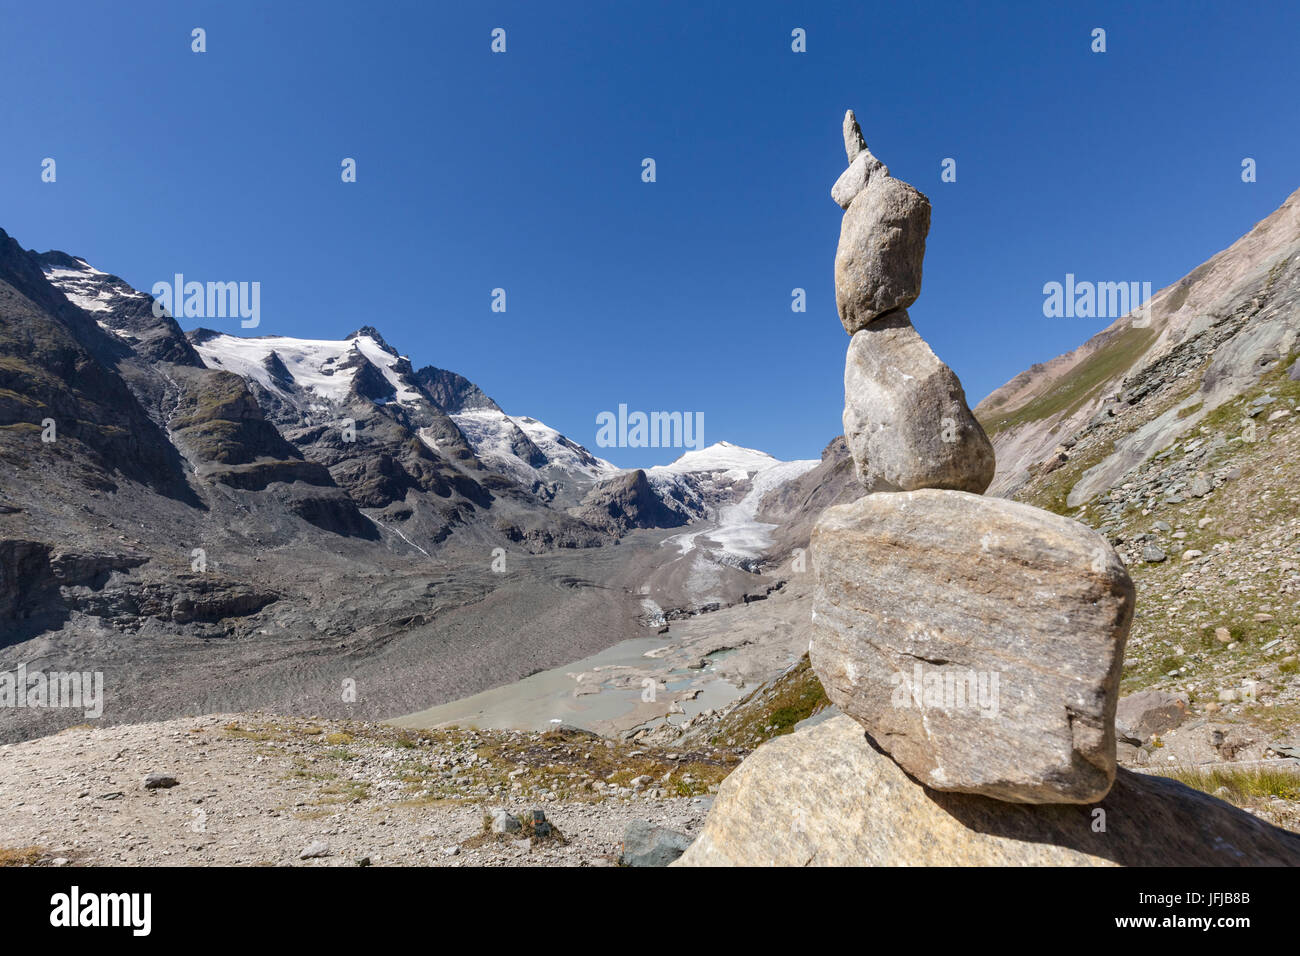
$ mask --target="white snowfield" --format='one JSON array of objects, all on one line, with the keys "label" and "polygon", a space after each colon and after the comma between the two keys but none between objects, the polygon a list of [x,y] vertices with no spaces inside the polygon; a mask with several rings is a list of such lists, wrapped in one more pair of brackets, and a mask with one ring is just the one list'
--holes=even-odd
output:
[{"label": "white snowfield", "polygon": [[708,472],[735,472],[747,475],[767,469],[782,462],[767,453],[721,441],[704,448],[686,452],[670,464],[647,469],[647,475],[658,474],[678,474]]},{"label": "white snowfield", "polygon": [[[393,369],[402,357],[392,355],[371,336],[363,335],[341,340],[316,340],[277,336],[245,337],[219,333],[194,347],[208,367],[230,371],[300,405],[305,393],[324,402],[340,404],[346,400],[357,370],[345,367],[354,349],[380,370],[394,389],[393,403],[410,406],[427,405],[427,400],[405,376]],[[616,475],[620,470],[539,420],[522,416],[510,416],[495,408],[467,409],[451,415],[480,461],[526,484],[554,477],[559,471],[585,481],[596,481]],[[517,456],[511,449],[521,431],[546,455],[549,463],[540,470]],[[290,387],[272,374],[267,361],[273,351],[293,379]],[[422,428],[418,437],[437,452],[437,441]]]},{"label": "white snowfield", "polygon": [[393,367],[402,357],[392,355],[369,335],[340,340],[314,340],[275,336],[245,337],[219,333],[194,347],[209,368],[226,370],[255,381],[272,392],[292,399],[291,390],[273,376],[266,363],[273,351],[286,368],[296,386],[330,402],[341,403],[346,399],[357,369],[340,367],[355,349],[380,370],[394,390],[396,403],[414,405],[426,401]]}]

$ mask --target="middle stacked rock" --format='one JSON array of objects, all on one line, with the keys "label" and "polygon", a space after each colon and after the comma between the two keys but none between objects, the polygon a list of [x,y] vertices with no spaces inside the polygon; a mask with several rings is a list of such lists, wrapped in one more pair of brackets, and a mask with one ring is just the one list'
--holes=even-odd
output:
[{"label": "middle stacked rock", "polygon": [[1122,562],[1106,540],[1078,522],[1027,505],[981,496],[994,477],[993,445],[969,409],[959,380],[915,331],[905,309],[918,298],[931,207],[921,192],[894,178],[869,151],[851,110],[843,123],[849,166],[831,192],[845,212],[836,260],[836,295],[841,321],[852,337],[846,362],[844,428],[858,476],[870,493],[854,503],[827,509],[813,532],[811,547],[816,578],[811,661],[833,703],[858,720],[903,769],[933,789],[979,793],[1010,802],[1095,802],[1108,792],[1115,775],[1114,718],[1124,646],[1133,611],[1133,587]]}]

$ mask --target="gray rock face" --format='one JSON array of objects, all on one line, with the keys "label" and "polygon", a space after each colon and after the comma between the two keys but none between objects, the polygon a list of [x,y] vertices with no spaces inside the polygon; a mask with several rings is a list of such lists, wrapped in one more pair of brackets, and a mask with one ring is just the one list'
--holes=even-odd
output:
[{"label": "gray rock face", "polygon": [[520,820],[504,809],[497,809],[492,812],[490,828],[492,833],[503,834],[519,831],[522,827]]},{"label": "gray rock face", "polygon": [[996,465],[992,445],[968,407],[963,388],[952,370],[938,358],[913,327],[904,309],[854,334],[846,357],[844,432],[860,480],[870,491],[942,488],[982,493],[993,479]]},{"label": "gray rock face", "polygon": [[620,861],[624,866],[645,867],[662,867],[670,865],[692,844],[690,838],[682,834],[640,819],[634,819],[629,823],[625,833]]},{"label": "gray rock face", "polygon": [[688,524],[689,516],[683,512],[674,510],[656,493],[643,470],[638,469],[606,480],[594,486],[587,494],[579,505],[569,511],[572,515],[591,525],[606,530],[613,535],[621,535],[634,528],[676,527]]},{"label": "gray rock face", "polygon": [[832,198],[842,209],[847,209],[852,202],[867,186],[873,175],[889,176],[889,170],[864,147],[832,186],[831,193]]},{"label": "gray rock face", "polygon": [[843,218],[835,262],[836,305],[844,328],[851,335],[885,313],[910,306],[920,294],[925,243],[930,223],[931,208],[928,199],[911,185],[886,175],[872,174],[863,190],[853,198]]},{"label": "gray rock face", "polygon": [[858,720],[899,764],[927,786],[1027,803],[1085,803],[1104,797],[1116,774],[1114,720],[1125,640],[1133,615],[1134,589],[1123,563],[1104,538],[1077,522],[1020,503],[951,491],[923,491],[872,495],[826,510],[813,533],[811,550],[816,576],[811,661],[829,697],[843,712]]},{"label": "gray rock face", "polygon": [[1116,714],[1117,728],[1143,742],[1156,735],[1163,734],[1178,727],[1185,719],[1189,702],[1186,696],[1172,694],[1156,690],[1146,690],[1120,698]]},{"label": "gray rock face", "polygon": [[[920,785],[871,744],[860,726],[846,716],[766,742],[725,780],[699,837],[674,866],[919,866],[1185,866],[1300,865],[1300,836],[1269,825],[1228,804],[1168,779],[1120,770],[1108,795],[1094,807],[1011,804],[976,795],[937,792]],[[1104,818],[1105,830],[1093,827]]]}]

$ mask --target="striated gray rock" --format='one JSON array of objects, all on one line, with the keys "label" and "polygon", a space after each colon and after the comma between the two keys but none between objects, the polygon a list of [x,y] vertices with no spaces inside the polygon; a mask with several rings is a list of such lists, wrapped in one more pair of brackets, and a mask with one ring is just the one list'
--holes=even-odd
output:
[{"label": "striated gray rock", "polygon": [[878,175],[889,177],[889,170],[864,147],[832,186],[831,193],[832,198],[842,209],[847,209],[852,202],[867,186],[873,176]]},{"label": "striated gray rock", "polygon": [[1269,825],[1224,802],[1165,778],[1120,770],[1108,795],[1094,806],[1012,804],[977,795],[938,792],[920,785],[873,745],[857,723],[843,716],[765,743],[725,780],[699,837],[674,866],[916,866],[1183,866],[1300,865],[1300,836]]},{"label": "striated gray rock", "polygon": [[947,488],[981,494],[993,479],[995,468],[993,446],[969,409],[961,384],[949,367],[940,360],[914,329],[904,309],[854,334],[847,353],[845,373],[845,408],[843,414],[845,440],[853,456],[858,477],[869,490],[913,490],[921,488]]},{"label": "striated gray rock", "polygon": [[853,198],[844,216],[835,261],[835,281],[837,306],[844,329],[852,335],[885,313],[910,306],[920,294],[925,243],[930,223],[931,208],[928,199],[911,185],[886,175],[872,174],[862,191]]},{"label": "striated gray rock", "polygon": [[881,746],[911,774],[935,789],[973,793],[1025,803],[1084,803],[1104,797],[1116,773],[1114,719],[1125,640],[1133,616],[1134,588],[1122,561],[1104,538],[1077,522],[1020,503],[952,491],[926,490],[894,494],[872,494],[826,511],[812,533],[811,552],[816,576],[811,662],[831,701],[866,727]]}]

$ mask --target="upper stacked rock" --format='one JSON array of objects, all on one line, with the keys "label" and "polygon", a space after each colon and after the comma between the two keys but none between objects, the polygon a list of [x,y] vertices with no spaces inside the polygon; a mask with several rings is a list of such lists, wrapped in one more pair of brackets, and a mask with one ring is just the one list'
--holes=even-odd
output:
[{"label": "upper stacked rock", "polygon": [[993,480],[995,467],[993,446],[970,410],[957,376],[937,357],[913,327],[906,309],[918,298],[931,209],[928,199],[912,186],[894,178],[867,147],[852,109],[844,117],[843,134],[849,166],[832,188],[832,197],[845,210],[835,264],[836,299],[842,325],[853,336],[846,360],[844,425],[846,442],[854,457],[857,475],[870,491],[907,491],[933,487],[981,494]]},{"label": "upper stacked rock", "polygon": [[844,130],[849,166],[832,188],[832,197],[845,211],[835,262],[836,305],[844,328],[851,336],[888,312],[910,306],[920,294],[923,261],[931,211],[928,199],[911,185],[891,177],[888,170],[867,148],[852,110],[845,115]]}]

